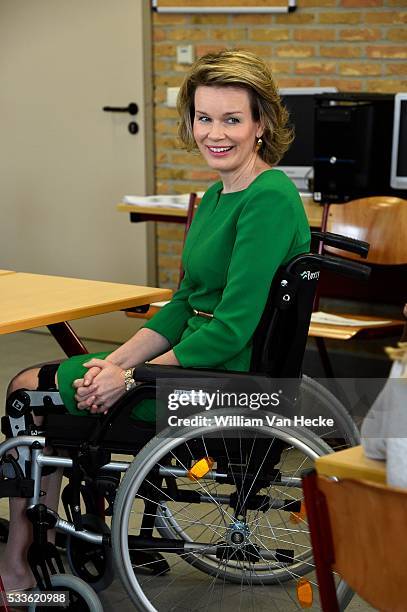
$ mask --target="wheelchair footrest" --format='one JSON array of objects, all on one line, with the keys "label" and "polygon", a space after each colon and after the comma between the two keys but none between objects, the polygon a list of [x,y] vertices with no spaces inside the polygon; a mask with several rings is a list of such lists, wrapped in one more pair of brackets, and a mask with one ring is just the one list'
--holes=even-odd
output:
[{"label": "wheelchair footrest", "polygon": [[15,478],[13,479],[6,479],[0,481],[0,498],[13,497],[29,498],[33,497],[34,493],[34,480],[30,479],[22,478]]}]

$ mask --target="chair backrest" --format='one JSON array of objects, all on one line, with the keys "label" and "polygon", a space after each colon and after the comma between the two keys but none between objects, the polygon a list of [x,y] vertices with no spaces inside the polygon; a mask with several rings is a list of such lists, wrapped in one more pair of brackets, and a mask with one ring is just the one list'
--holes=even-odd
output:
[{"label": "chair backrest", "polygon": [[317,481],[319,490],[325,498],[330,524],[333,559],[333,567],[344,579],[355,592],[377,609],[395,612],[406,610],[407,592],[406,568],[407,564],[407,547],[405,543],[407,531],[407,491],[365,481],[343,480],[336,481],[319,476]]},{"label": "chair backrest", "polygon": [[[189,230],[194,216],[200,202],[200,200],[195,192],[191,192],[190,194],[188,206],[187,211],[187,215],[184,232],[183,241],[184,245]],[[178,284],[178,289],[184,275],[183,265],[182,267],[182,260],[180,263],[179,277]]]},{"label": "chair backrest", "polygon": [[[367,262],[374,264],[389,265],[407,264],[407,200],[389,196],[375,196],[354,200],[344,204],[329,206],[326,231],[347,236],[368,242],[370,246]],[[346,253],[328,247],[329,252],[334,252],[353,259],[360,259],[357,255]]]},{"label": "chair backrest", "polygon": [[[407,269],[407,213],[407,200],[389,196],[377,196],[350,201],[345,204],[330,205],[328,212],[323,230],[365,240],[370,246],[367,262],[372,265],[372,273],[368,283],[362,283],[349,279],[345,281],[337,275],[333,276],[323,273],[318,291],[320,296],[343,300],[360,301],[369,304],[379,303],[394,304],[399,307],[405,303],[407,298],[407,288],[405,280]],[[325,246],[325,252],[336,254],[347,259],[360,260],[359,256]]]}]

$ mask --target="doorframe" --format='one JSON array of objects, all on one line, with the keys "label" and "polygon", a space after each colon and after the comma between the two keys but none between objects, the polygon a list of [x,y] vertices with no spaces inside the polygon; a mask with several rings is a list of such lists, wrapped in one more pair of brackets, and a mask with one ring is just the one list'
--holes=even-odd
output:
[{"label": "doorframe", "polygon": [[[155,188],[155,157],[154,144],[155,140],[154,136],[153,79],[152,21],[151,10],[149,3],[142,0],[137,1],[141,1],[142,9],[143,41],[142,39],[143,53],[143,81],[145,124],[144,128],[145,132],[144,144],[145,166],[145,182],[147,195],[154,194]],[[147,222],[146,231],[147,263],[147,281],[149,285],[156,286],[157,280],[157,255],[156,224]]]}]

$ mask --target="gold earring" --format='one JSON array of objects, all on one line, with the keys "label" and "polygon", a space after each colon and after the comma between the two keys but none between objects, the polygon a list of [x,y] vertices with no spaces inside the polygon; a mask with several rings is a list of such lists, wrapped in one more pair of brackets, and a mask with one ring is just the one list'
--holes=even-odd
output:
[{"label": "gold earring", "polygon": [[259,137],[256,144],[256,148],[258,151],[261,147],[263,143],[263,140],[260,138]]}]

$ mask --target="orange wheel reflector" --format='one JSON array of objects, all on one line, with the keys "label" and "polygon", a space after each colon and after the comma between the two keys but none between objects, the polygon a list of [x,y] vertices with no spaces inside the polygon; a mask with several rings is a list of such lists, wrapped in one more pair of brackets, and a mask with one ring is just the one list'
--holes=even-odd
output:
[{"label": "orange wheel reflector", "polygon": [[290,521],[295,524],[297,524],[306,520],[306,511],[305,504],[302,500],[299,512],[291,512],[290,515]]},{"label": "orange wheel reflector", "polygon": [[205,476],[212,468],[215,460],[210,457],[204,457],[196,462],[190,469],[188,472],[188,477],[192,480],[196,480]]},{"label": "orange wheel reflector", "polygon": [[296,585],[297,597],[298,601],[302,608],[308,608],[312,607],[313,601],[313,588],[311,584],[308,580],[304,578],[300,578]]}]

